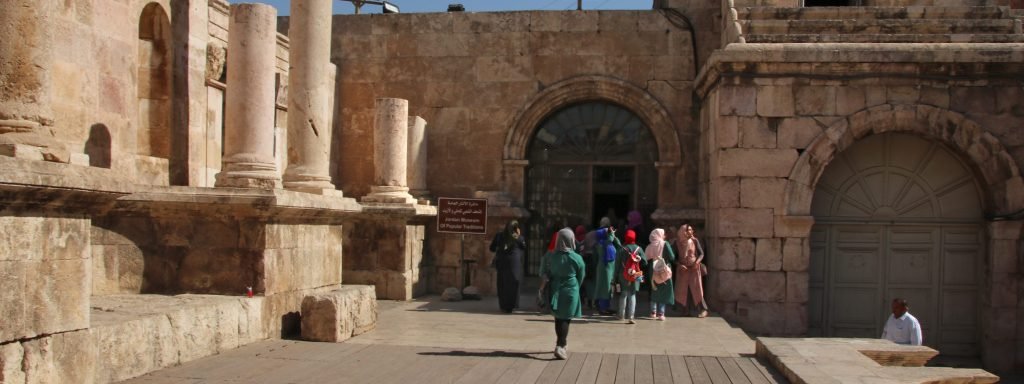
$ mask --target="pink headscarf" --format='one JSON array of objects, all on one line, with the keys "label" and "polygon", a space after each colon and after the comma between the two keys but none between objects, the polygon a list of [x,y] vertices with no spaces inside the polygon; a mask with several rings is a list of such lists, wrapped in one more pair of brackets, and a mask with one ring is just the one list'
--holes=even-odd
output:
[{"label": "pink headscarf", "polygon": [[646,255],[648,260],[653,260],[663,256],[664,244],[664,230],[660,228],[656,228],[651,233],[649,237],[649,244],[645,250]]}]

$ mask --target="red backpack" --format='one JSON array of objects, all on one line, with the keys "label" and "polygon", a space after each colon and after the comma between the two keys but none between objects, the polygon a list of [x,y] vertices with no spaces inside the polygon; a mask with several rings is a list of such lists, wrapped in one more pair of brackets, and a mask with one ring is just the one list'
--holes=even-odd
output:
[{"label": "red backpack", "polygon": [[642,270],[639,263],[638,253],[640,248],[638,247],[634,250],[629,252],[627,248],[623,248],[628,251],[629,256],[626,260],[623,261],[623,276],[626,281],[630,283],[635,282],[638,278],[642,277]]}]

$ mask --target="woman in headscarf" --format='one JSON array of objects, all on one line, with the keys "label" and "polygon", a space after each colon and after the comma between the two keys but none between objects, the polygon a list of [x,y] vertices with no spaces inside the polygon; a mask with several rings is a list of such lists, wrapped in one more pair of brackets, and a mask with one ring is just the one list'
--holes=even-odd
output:
[{"label": "woman in headscarf", "polygon": [[545,299],[542,302],[540,299],[538,304],[542,312],[546,312],[547,310],[548,299],[551,295],[551,290],[546,275],[546,260],[554,254],[557,248],[558,232],[554,232],[547,248],[547,252],[542,256],[538,275],[541,277],[540,285],[537,297]]},{"label": "woman in headscarf", "polygon": [[556,345],[554,353],[556,358],[565,360],[568,356],[566,348],[569,326],[572,318],[582,316],[582,308],[579,295],[580,287],[585,276],[585,268],[582,258],[575,251],[575,241],[573,231],[567,227],[558,232],[556,251],[544,259],[544,273],[552,292],[550,299],[552,313],[555,319]]},{"label": "woman in headscarf", "polygon": [[618,312],[618,317],[630,324],[635,324],[635,317],[636,295],[643,281],[647,263],[642,248],[636,244],[636,232],[632,230],[627,230],[624,237],[624,245],[617,253],[614,276],[619,293]]},{"label": "woman in headscarf", "polygon": [[675,262],[675,256],[670,246],[665,240],[665,232],[662,228],[657,228],[651,232],[649,238],[650,242],[645,251],[651,271],[650,277],[651,291],[651,318],[664,321],[665,317],[666,306],[670,304],[674,304],[674,289],[673,280],[669,278],[663,282],[659,283],[656,282],[655,269],[658,263],[664,263],[670,269]]},{"label": "woman in headscarf", "polygon": [[490,250],[495,253],[494,265],[497,270],[497,291],[499,302],[499,306],[503,312],[510,313],[518,307],[519,291],[519,285],[523,275],[523,256],[526,248],[519,224],[515,219],[507,224],[504,231],[497,234],[490,245]]},{"label": "woman in headscarf", "polygon": [[[616,312],[611,311],[610,302],[612,294],[612,287],[617,249],[621,248],[621,244],[615,236],[614,227],[606,226],[595,231],[595,235],[597,242],[594,253],[595,261],[595,269],[594,288],[593,293],[599,309],[599,313],[603,315],[611,315]],[[601,223],[604,224],[604,218]]]},{"label": "woman in headscarf", "polygon": [[678,241],[680,249],[680,261],[677,267],[676,277],[679,283],[676,287],[675,298],[681,306],[685,317],[689,315],[689,310],[687,306],[688,294],[692,295],[694,306],[701,309],[697,317],[703,318],[707,316],[707,306],[703,296],[701,265],[703,258],[703,252],[690,225],[684,225],[679,228]]}]

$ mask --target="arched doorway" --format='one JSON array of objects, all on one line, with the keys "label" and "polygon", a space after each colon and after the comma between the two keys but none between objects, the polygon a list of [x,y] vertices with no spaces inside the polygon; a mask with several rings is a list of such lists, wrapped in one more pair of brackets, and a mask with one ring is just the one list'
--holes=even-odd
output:
[{"label": "arched doorway", "polygon": [[657,144],[650,130],[635,113],[619,105],[601,101],[590,101],[567,106],[546,117],[538,126],[530,142],[527,154],[530,166],[526,171],[526,191],[525,202],[532,215],[528,225],[528,273],[536,274],[539,267],[539,256],[544,253],[552,232],[563,227],[583,224],[592,227],[603,216],[611,212],[624,221],[627,211],[637,209],[647,217],[657,208],[658,175],[654,165],[658,158]]},{"label": "arched doorway", "polygon": [[921,321],[926,344],[949,356],[974,356],[978,354],[978,298],[983,266],[984,242],[982,199],[975,175],[956,155],[943,144],[906,133],[884,133],[863,138],[836,156],[823,172],[815,188],[811,209],[815,222],[810,238],[809,335],[879,338],[892,298],[901,297],[910,300],[912,313]]}]

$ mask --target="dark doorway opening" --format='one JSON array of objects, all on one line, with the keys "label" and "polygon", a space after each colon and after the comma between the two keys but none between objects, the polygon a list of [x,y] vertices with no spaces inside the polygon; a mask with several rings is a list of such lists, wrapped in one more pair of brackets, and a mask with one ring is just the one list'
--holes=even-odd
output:
[{"label": "dark doorway opening", "polygon": [[[629,195],[621,194],[594,194],[593,217],[598,221],[603,217],[609,217],[612,221],[612,226],[621,227],[620,221],[623,221],[631,207],[631,199]],[[595,227],[599,223],[595,222]]]}]

